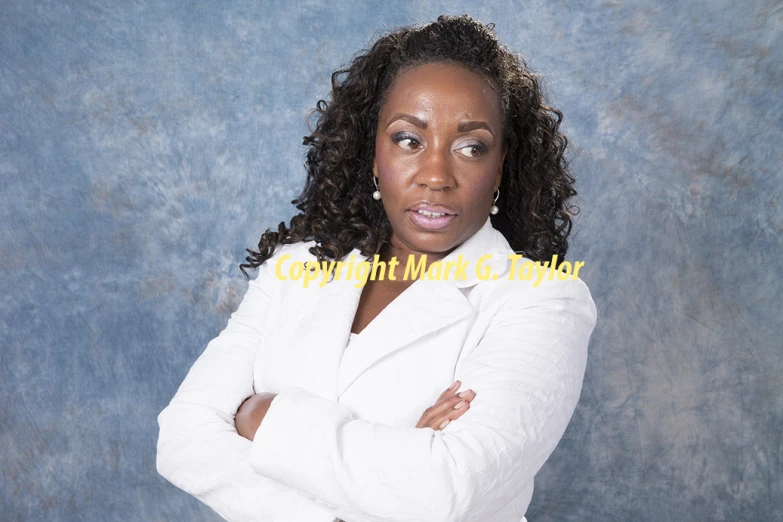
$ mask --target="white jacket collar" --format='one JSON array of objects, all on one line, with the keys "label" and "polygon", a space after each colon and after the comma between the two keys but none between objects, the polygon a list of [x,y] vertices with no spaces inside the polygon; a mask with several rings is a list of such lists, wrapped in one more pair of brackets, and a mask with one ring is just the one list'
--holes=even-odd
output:
[{"label": "white jacket collar", "polygon": [[[475,285],[481,281],[476,272],[476,263],[485,255],[492,254],[492,259],[483,259],[483,264],[500,276],[508,271],[508,255],[513,252],[502,234],[493,228],[488,218],[482,228],[447,256],[443,261],[458,260],[460,255],[469,265],[465,279],[431,280],[426,278],[418,279],[384,309],[362,332],[358,341],[363,345],[358,349],[350,351],[350,356],[340,365],[363,289],[356,286],[356,281],[343,278],[326,283],[323,287],[302,288],[301,282],[291,282],[285,291],[279,322],[266,341],[300,354],[296,358],[303,366],[301,371],[312,376],[307,388],[324,396],[335,398],[347,389],[356,378],[380,359],[428,334],[464,319],[474,313],[471,303],[460,289]],[[316,258],[304,246],[300,251],[305,255],[303,261]],[[359,260],[365,259],[357,248],[351,252]],[[323,371],[323,365],[333,366],[333,371]],[[319,366],[309,372],[309,366]],[[339,383],[337,379],[338,367],[340,371]]]}]

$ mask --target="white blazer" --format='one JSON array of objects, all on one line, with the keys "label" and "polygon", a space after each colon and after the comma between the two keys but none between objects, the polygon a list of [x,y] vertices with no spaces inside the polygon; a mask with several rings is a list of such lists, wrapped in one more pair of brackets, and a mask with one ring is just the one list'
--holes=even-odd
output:
[{"label": "white blazer", "polygon": [[[510,280],[509,244],[489,222],[443,261],[462,258],[471,261],[464,280],[417,280],[392,302],[346,347],[362,288],[346,278],[304,288],[302,280],[279,280],[274,272],[281,255],[290,254],[289,262],[316,259],[308,251],[313,242],[284,246],[262,266],[224,330],[210,342],[158,419],[157,471],[171,483],[194,496],[231,522],[334,522],[338,517],[348,522],[521,522],[532,497],[534,477],[563,436],[580,396],[590,336],[596,321],[596,309],[586,284],[577,279]],[[477,393],[468,411],[441,431],[414,427],[422,414],[457,379]],[[236,434],[234,416],[244,399],[262,390],[278,393],[252,442]],[[493,254],[490,266],[499,279],[482,281],[475,272],[476,263],[484,254]],[[354,249],[357,261],[365,259]]]}]

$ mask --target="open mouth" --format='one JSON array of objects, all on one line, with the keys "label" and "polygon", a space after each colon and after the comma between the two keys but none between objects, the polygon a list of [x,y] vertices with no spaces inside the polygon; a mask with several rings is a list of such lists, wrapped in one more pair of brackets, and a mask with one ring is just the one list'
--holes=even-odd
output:
[{"label": "open mouth", "polygon": [[423,210],[409,210],[408,214],[412,222],[418,227],[427,230],[440,230],[448,227],[456,216],[456,215],[443,212],[438,212]]},{"label": "open mouth", "polygon": [[438,218],[450,215],[453,215],[443,212],[435,212],[423,210],[417,210],[414,212],[416,212],[430,218]]}]

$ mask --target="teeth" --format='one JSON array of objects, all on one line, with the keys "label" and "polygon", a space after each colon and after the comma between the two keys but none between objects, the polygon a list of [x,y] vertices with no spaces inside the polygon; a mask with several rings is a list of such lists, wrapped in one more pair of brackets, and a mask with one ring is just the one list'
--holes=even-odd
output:
[{"label": "teeth", "polygon": [[434,218],[442,217],[446,215],[446,213],[430,212],[423,210],[417,210],[417,212],[426,216],[431,217],[436,217]]}]

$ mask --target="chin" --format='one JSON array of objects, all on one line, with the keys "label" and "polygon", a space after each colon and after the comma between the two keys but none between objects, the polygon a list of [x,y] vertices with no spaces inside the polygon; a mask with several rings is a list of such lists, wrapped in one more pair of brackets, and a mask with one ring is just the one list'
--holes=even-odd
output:
[{"label": "chin", "polygon": [[444,254],[449,252],[458,246],[458,236],[451,231],[416,231],[399,237],[408,247],[418,252],[433,254]]}]

